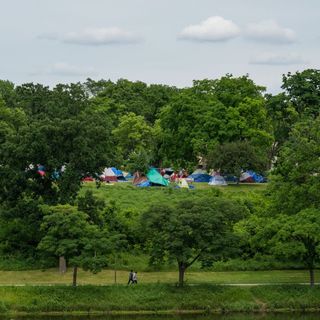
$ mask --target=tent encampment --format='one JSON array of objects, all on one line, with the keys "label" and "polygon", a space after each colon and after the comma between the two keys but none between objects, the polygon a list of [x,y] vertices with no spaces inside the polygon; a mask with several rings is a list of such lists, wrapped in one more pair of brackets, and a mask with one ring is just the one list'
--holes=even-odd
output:
[{"label": "tent encampment", "polygon": [[188,179],[192,179],[195,182],[209,182],[211,178],[211,177],[207,172],[207,171],[200,169],[196,169],[192,174],[188,176]]},{"label": "tent encampment", "polygon": [[154,168],[150,168],[150,169],[146,175],[143,174],[137,171],[134,175],[133,181],[133,185],[141,187],[154,186],[168,186],[170,182],[163,177],[162,177],[160,173]]},{"label": "tent encampment", "polygon": [[224,177],[220,176],[222,175],[216,174],[212,176],[208,184],[210,185],[219,186],[227,186],[227,182],[225,181]]},{"label": "tent encampment", "polygon": [[164,178],[157,170],[156,168],[150,168],[147,174],[147,177],[150,182],[152,185],[167,186],[169,185],[169,181]]}]

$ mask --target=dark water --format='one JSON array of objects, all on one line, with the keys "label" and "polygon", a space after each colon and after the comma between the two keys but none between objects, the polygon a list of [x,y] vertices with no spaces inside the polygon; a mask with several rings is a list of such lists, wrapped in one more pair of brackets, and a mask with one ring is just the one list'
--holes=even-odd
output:
[{"label": "dark water", "polygon": [[0,317],[0,320],[320,320],[320,313],[311,313],[307,314],[295,313],[291,313],[289,314],[246,314],[218,315],[201,316],[197,315],[166,316],[24,316],[14,317],[10,316],[6,317]]}]

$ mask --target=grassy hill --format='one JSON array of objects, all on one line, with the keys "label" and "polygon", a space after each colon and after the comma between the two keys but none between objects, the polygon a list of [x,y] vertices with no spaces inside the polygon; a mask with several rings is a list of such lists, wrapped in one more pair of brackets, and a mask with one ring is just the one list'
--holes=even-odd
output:
[{"label": "grassy hill", "polygon": [[108,202],[112,200],[116,202],[118,206],[124,209],[132,209],[145,210],[150,204],[165,203],[169,203],[192,198],[198,198],[215,196],[220,192],[227,197],[243,199],[251,199],[259,196],[263,197],[263,192],[266,190],[267,184],[243,184],[237,185],[233,184],[223,187],[210,186],[206,183],[194,183],[195,189],[191,190],[185,189],[179,189],[172,185],[168,187],[157,187],[141,188],[133,186],[131,182],[110,184],[104,183],[98,189],[94,182],[85,182],[80,194],[82,194],[87,190],[92,190],[96,196]]}]

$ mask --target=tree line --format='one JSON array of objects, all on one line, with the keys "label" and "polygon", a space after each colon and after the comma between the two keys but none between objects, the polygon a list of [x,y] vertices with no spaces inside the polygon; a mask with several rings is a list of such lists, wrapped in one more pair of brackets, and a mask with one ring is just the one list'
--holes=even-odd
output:
[{"label": "tree line", "polygon": [[[181,284],[186,269],[196,260],[210,261],[236,254],[254,256],[259,252],[303,261],[310,271],[310,280],[314,282],[314,271],[319,255],[319,187],[320,155],[319,142],[320,71],[311,69],[283,76],[282,92],[276,95],[266,94],[264,87],[255,84],[248,76],[236,77],[227,75],[219,79],[196,80],[188,89],[161,85],[153,85],[121,79],[116,82],[90,79],[83,83],[59,84],[52,88],[32,83],[15,86],[11,81],[0,81],[0,249],[2,254],[20,254],[37,257],[40,253],[56,257],[66,256],[75,269],[79,266],[96,272],[106,265],[106,255],[136,243],[141,243],[150,252],[151,260],[176,259],[179,267]],[[191,169],[200,162],[209,168],[239,175],[241,170],[253,169],[262,173],[274,166],[270,184],[262,207],[235,202],[220,195],[209,201],[189,201],[174,206],[150,207],[136,229],[131,231],[126,223],[118,219],[116,209],[112,204],[103,204],[88,193],[82,201],[78,196],[83,177],[90,175],[97,178],[104,167],[113,165],[143,172],[148,165]],[[45,175],[38,175],[38,165],[45,165]]]}]

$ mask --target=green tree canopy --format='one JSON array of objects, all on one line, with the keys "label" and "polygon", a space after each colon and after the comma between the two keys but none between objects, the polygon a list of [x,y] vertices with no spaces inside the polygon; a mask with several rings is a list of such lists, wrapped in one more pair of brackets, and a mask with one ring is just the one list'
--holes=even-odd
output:
[{"label": "green tree canopy", "polygon": [[162,159],[167,159],[173,163],[183,166],[196,163],[199,156],[206,158],[208,150],[212,150],[216,145],[241,140],[247,140],[266,153],[270,150],[273,140],[271,123],[267,116],[267,111],[262,93],[263,88],[256,86],[249,78],[235,78],[229,76],[216,80],[209,80],[195,81],[193,87],[181,90],[161,112],[160,116],[161,136],[160,152]]},{"label": "green tree canopy", "polygon": [[118,126],[113,129],[112,133],[117,147],[124,160],[128,159],[129,155],[138,150],[149,150],[151,153],[155,148],[155,141],[153,129],[145,120],[143,116],[138,116],[131,112],[120,117]]},{"label": "green tree canopy", "polygon": [[179,269],[179,284],[183,285],[185,271],[189,267],[197,260],[208,255],[212,257],[217,256],[228,256],[233,245],[235,239],[232,231],[234,223],[240,219],[245,214],[246,209],[237,203],[229,200],[217,198],[210,198],[212,199],[190,200],[181,202],[175,205],[162,205],[152,206],[142,217],[142,224],[151,246],[151,263],[160,263],[167,259],[176,261]]},{"label": "green tree canopy", "polygon": [[320,208],[320,195],[319,191],[320,185],[320,117],[315,120],[310,120],[296,124],[291,133],[289,139],[280,152],[274,173],[270,190],[272,201],[271,211],[275,213],[294,214],[306,208],[313,207]]},{"label": "green tree canopy", "polygon": [[80,211],[75,207],[68,205],[58,205],[58,206],[44,207],[45,213],[41,227],[44,235],[39,244],[38,249],[48,254],[57,258],[61,256],[65,257],[69,265],[73,266],[73,285],[76,286],[77,280],[77,268],[81,266],[94,272],[100,271],[102,267],[107,266],[107,255],[111,250],[110,234],[107,229],[101,229],[94,225],[90,224],[88,215]]},{"label": "green tree canopy", "polygon": [[303,71],[293,74],[289,72],[287,75],[283,75],[283,83],[282,88],[284,89],[288,99],[298,113],[300,117],[310,117],[315,118],[320,115],[320,70],[312,69],[307,69]]},{"label": "green tree canopy", "polygon": [[314,287],[314,270],[316,266],[316,263],[320,261],[320,209],[308,208],[297,213],[297,214],[290,216],[280,216],[278,219],[278,229],[276,234],[272,240],[274,245],[273,250],[275,254],[289,258],[293,258],[298,260],[304,264],[309,271],[310,277],[310,285]]},{"label": "green tree canopy", "polygon": [[179,90],[173,87],[155,84],[147,85],[146,83],[139,81],[134,82],[124,79],[120,79],[115,83],[109,80],[107,81],[104,80],[96,81],[88,79],[84,86],[89,94],[94,97],[98,97],[100,99],[106,98],[112,101],[117,107],[113,109],[113,112],[117,114],[118,117],[130,112],[132,112],[139,116],[143,116],[151,125],[155,122],[160,111],[172,98]]},{"label": "green tree canopy", "polygon": [[251,170],[255,170],[261,173],[267,169],[267,155],[261,152],[260,148],[255,147],[247,141],[239,141],[222,144],[219,144],[214,147],[212,151],[208,155],[208,159],[207,163],[208,167],[215,169],[216,171],[220,171],[224,174],[228,174],[235,175],[239,182],[240,176],[242,171]]}]

